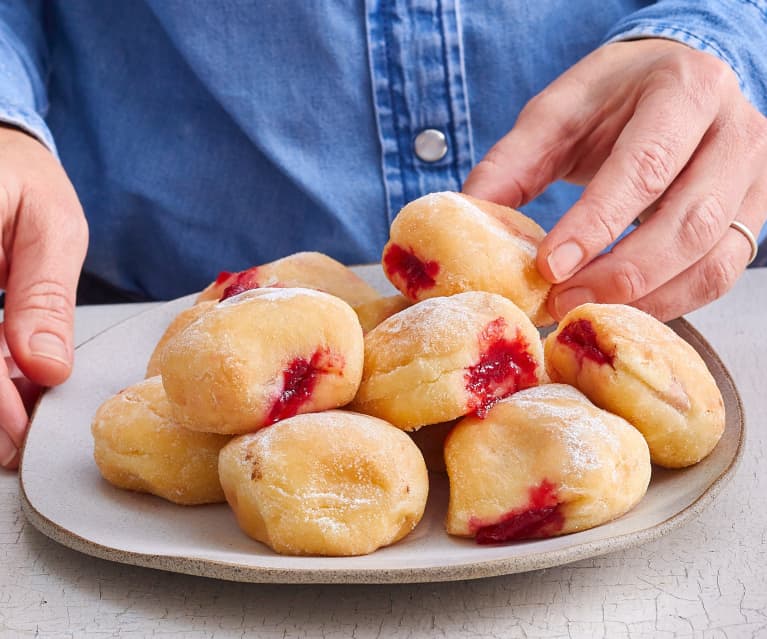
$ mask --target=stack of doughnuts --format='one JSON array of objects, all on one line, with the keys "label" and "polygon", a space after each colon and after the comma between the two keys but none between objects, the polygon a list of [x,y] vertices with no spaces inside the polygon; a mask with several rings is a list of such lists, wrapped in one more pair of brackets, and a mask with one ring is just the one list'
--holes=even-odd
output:
[{"label": "stack of doughnuts", "polygon": [[402,295],[382,296],[341,263],[319,253],[301,253],[239,272],[223,272],[168,327],[147,364],[147,378],[104,402],[92,421],[96,462],[105,479],[119,488],[150,493],[182,505],[227,501],[244,533],[281,554],[331,556],[365,554],[404,538],[422,519],[428,495],[429,473],[447,473],[451,493],[445,523],[446,533],[488,544],[572,533],[603,524],[629,511],[646,494],[652,464],[683,468],[709,455],[724,431],[723,398],[703,361],[687,343],[653,317],[626,306],[588,304],[570,312],[543,343],[536,327],[553,323],[545,304],[550,285],[537,272],[534,259],[544,231],[518,211],[456,193],[434,193],[407,204],[394,221],[382,257],[382,270]]},{"label": "stack of doughnuts", "polygon": [[[351,403],[361,381],[364,345],[361,325],[352,307],[340,298],[312,288],[251,288],[218,302],[203,301],[180,315],[169,327],[151,358],[159,373],[110,399],[99,409],[91,429],[96,443],[96,459],[103,476],[116,486],[150,493],[184,504],[228,500],[245,532],[279,552],[294,554],[347,555],[367,553],[404,537],[415,527],[424,512],[429,479],[422,454],[406,434],[381,419],[334,409]],[[166,486],[172,476],[182,485],[186,482],[176,471],[195,472],[198,457],[205,471],[198,478],[206,490],[178,492],[178,485]],[[136,460],[135,450],[154,451]],[[130,444],[134,453],[118,454]],[[181,445],[164,444],[172,439]]]}]

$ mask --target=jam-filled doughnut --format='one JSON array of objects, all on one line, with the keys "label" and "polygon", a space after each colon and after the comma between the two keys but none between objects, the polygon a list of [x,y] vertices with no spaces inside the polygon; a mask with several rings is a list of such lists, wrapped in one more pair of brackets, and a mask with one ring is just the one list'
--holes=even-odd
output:
[{"label": "jam-filled doughnut", "polygon": [[296,287],[320,290],[339,297],[352,306],[380,299],[379,293],[347,267],[326,255],[318,252],[299,252],[260,266],[256,266],[240,272],[223,272],[197,297],[197,302],[209,300],[219,301],[233,296],[246,290],[269,287],[274,288],[285,288]]},{"label": "jam-filled doughnut", "polygon": [[445,458],[450,484],[450,498],[446,526],[448,534],[472,537],[479,543],[493,543],[558,535],[587,529],[614,519],[631,509],[645,494],[650,479],[651,467],[648,447],[640,433],[623,419],[596,407],[580,392],[568,385],[548,384],[522,391],[495,404],[483,421],[472,415],[463,419],[451,431],[445,443]]},{"label": "jam-filled doughnut", "polygon": [[499,294],[513,301],[539,326],[548,325],[553,321],[546,308],[545,303],[551,285],[539,274],[535,262],[538,246],[545,235],[544,230],[528,217],[513,209],[452,192],[441,192],[424,196],[406,205],[392,223],[389,240],[382,253],[382,266],[389,280],[408,298],[415,301],[467,291],[485,291]]},{"label": "jam-filled doughnut", "polygon": [[221,502],[225,500],[218,476],[218,452],[232,438],[224,435],[191,431],[180,426],[173,420],[160,378],[152,377],[127,388],[101,405],[93,418],[94,457],[100,472],[107,481],[120,488],[153,494],[178,504],[189,505]]},{"label": "jam-filled doughnut", "polygon": [[217,304],[167,342],[160,357],[161,374],[174,416],[182,425],[195,430],[233,434],[246,433],[299,413],[317,411],[343,406],[353,398],[361,379],[363,356],[363,335],[357,316],[349,305],[337,297],[315,290],[295,288],[273,289],[266,288],[249,290]]},{"label": "jam-filled doughnut", "polygon": [[237,437],[221,451],[219,465],[221,484],[243,532],[283,554],[340,556],[365,554],[397,541],[411,532],[423,515],[428,491],[428,474],[421,454],[406,434],[379,419],[346,411],[327,411],[322,413],[298,415],[252,434]]},{"label": "jam-filled doughnut", "polygon": [[545,344],[546,366],[551,379],[576,386],[597,405],[624,418],[640,430],[647,440],[654,463],[669,468],[689,466],[699,461],[711,452],[723,434],[725,419],[723,399],[714,379],[698,353],[670,328],[648,314],[629,306],[604,304],[585,304],[570,311],[561,321],[556,331],[548,336]]},{"label": "jam-filled doughnut", "polygon": [[145,377],[149,378],[160,374],[160,360],[162,351],[169,340],[210,309],[215,306],[215,302],[211,301],[196,304],[180,312],[172,321],[167,328],[155,347],[148,363]]},{"label": "jam-filled doughnut", "polygon": [[413,430],[425,425],[446,422],[475,411],[482,416],[493,403],[518,390],[538,384],[543,373],[542,344],[537,330],[523,312],[506,298],[491,293],[467,292],[448,297],[431,298],[418,303],[387,319],[365,336],[365,361],[362,383],[352,405],[355,410],[380,417],[405,430]]},{"label": "jam-filled doughnut", "polygon": [[381,297],[377,299],[354,306],[353,307],[358,316],[364,333],[368,332],[389,317],[412,305],[412,302],[402,295],[392,295],[394,296]]}]

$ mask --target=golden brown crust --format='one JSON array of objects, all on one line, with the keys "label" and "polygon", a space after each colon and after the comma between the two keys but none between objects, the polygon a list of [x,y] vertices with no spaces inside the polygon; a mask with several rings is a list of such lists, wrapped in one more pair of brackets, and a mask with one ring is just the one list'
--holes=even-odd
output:
[{"label": "golden brown crust", "polygon": [[148,362],[145,378],[153,377],[160,374],[160,362],[162,351],[169,340],[184,329],[209,310],[216,305],[214,301],[200,302],[176,315],[158,342]]},{"label": "golden brown crust", "polygon": [[92,424],[92,432],[94,439],[94,457],[103,478],[120,488],[153,494],[178,504],[187,505],[222,502],[224,495],[219,481],[217,464],[219,451],[231,438],[227,436],[191,431],[183,428],[174,421],[159,376],[135,384],[104,402],[95,414]]},{"label": "golden brown crust", "polygon": [[170,340],[163,350],[160,365],[163,381],[174,416],[184,426],[195,430],[235,434],[254,431],[276,420],[301,412],[310,412],[343,406],[352,399],[358,387],[362,371],[363,337],[357,316],[348,304],[329,294],[307,289],[267,289],[250,290],[219,303]]},{"label": "golden brown crust", "polygon": [[[295,287],[319,290],[340,298],[353,306],[377,300],[380,296],[373,288],[347,267],[326,255],[316,252],[299,252],[260,266],[249,268],[246,278],[249,284],[246,288],[256,288],[273,287],[288,288]],[[201,292],[195,303],[212,300],[216,301],[220,300],[226,289],[237,280],[238,273],[233,273],[228,277],[219,277]]]},{"label": "golden brown crust", "polygon": [[645,493],[650,479],[651,466],[648,448],[641,435],[626,421],[594,406],[583,394],[570,386],[549,384],[522,391],[497,403],[482,420],[472,416],[461,420],[451,432],[445,444],[445,459],[450,482],[450,501],[446,524],[447,532],[458,536],[476,536],[495,526],[496,541],[552,536],[588,529],[616,518],[635,506]]},{"label": "golden brown crust", "polygon": [[[467,291],[484,291],[499,294],[513,301],[540,327],[554,322],[546,309],[546,299],[551,286],[538,272],[535,262],[538,246],[545,235],[543,229],[519,211],[457,193],[443,192],[426,195],[406,205],[392,223],[389,241],[384,249],[382,261],[386,275],[402,294],[415,301],[437,296],[445,296]],[[397,251],[402,251],[403,259],[410,253],[428,271],[420,282],[413,274],[412,265],[404,266],[397,259]]]},{"label": "golden brown crust", "polygon": [[364,334],[368,332],[393,315],[411,306],[413,302],[401,295],[395,295],[393,296],[383,297],[357,305],[353,307],[358,316]]},{"label": "golden brown crust", "polygon": [[[548,336],[545,343],[546,367],[552,380],[571,384],[579,388],[597,405],[623,417],[641,431],[648,442],[654,463],[667,467],[684,467],[698,462],[711,452],[723,433],[725,420],[723,399],[715,381],[698,353],[671,329],[651,316],[630,306],[586,304],[574,309],[563,318],[555,332]],[[565,341],[567,334],[560,338],[561,333],[578,322],[587,323],[593,330],[598,350],[613,361],[600,363],[592,357],[579,355],[579,347]]]},{"label": "golden brown crust", "polygon": [[405,430],[413,430],[425,425],[449,421],[471,412],[478,407],[467,376],[473,366],[478,365],[486,349],[491,347],[493,341],[521,345],[533,363],[533,383],[538,383],[543,372],[541,343],[538,332],[524,313],[507,299],[495,294],[480,292],[467,292],[448,297],[430,298],[406,309],[386,320],[365,336],[365,362],[362,382],[352,405],[355,410],[380,417]]},{"label": "golden brown crust", "polygon": [[221,452],[219,465],[222,485],[242,529],[250,536],[282,554],[336,556],[361,555],[397,541],[412,531],[422,517],[428,492],[428,475],[421,453],[405,434],[382,420],[346,411],[329,411],[296,416],[253,434],[236,438]]}]

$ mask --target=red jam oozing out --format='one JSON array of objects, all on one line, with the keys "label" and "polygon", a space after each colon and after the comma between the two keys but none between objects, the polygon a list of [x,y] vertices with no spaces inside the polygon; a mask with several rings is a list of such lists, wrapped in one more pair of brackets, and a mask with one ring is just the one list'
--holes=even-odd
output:
[{"label": "red jam oozing out", "polygon": [[529,351],[530,346],[518,330],[516,338],[511,341],[504,336],[507,324],[504,318],[500,317],[488,324],[479,336],[480,346],[480,358],[476,364],[468,368],[465,375],[466,387],[470,394],[469,409],[476,412],[478,417],[484,418],[489,410],[495,403],[517,391],[537,385],[538,381],[536,373],[537,363]]},{"label": "red jam oozing out", "polygon": [[[224,290],[219,302],[239,294],[247,290],[258,288],[260,287],[257,275],[257,271],[258,267],[252,267],[252,268],[236,273],[230,275],[227,286]],[[220,282],[218,281],[224,273],[222,273],[217,280],[217,284],[222,284],[228,281],[225,279]]]},{"label": "red jam oozing out", "polygon": [[556,492],[557,486],[545,479],[539,485],[530,487],[528,504],[521,508],[515,509],[505,514],[496,523],[486,524],[477,519],[472,517],[469,523],[470,531],[475,534],[475,539],[478,544],[490,544],[516,540],[549,537],[562,530],[564,523],[564,517],[560,510]]},{"label": "red jam oozing out", "polygon": [[341,375],[344,367],[344,361],[342,356],[331,353],[327,348],[321,348],[316,351],[309,360],[301,357],[293,359],[283,371],[283,386],[279,396],[275,400],[266,418],[266,424],[272,424],[283,419],[296,415],[300,409],[310,398],[321,375],[328,374]]},{"label": "red jam oozing out", "polygon": [[412,299],[416,299],[419,291],[432,288],[436,283],[435,278],[439,271],[439,264],[435,261],[423,261],[414,255],[412,251],[408,251],[396,244],[390,244],[383,256],[383,266],[388,276],[402,279],[405,285],[406,295]]},{"label": "red jam oozing out", "polygon": [[589,359],[598,364],[608,364],[613,367],[614,355],[603,351],[598,347],[596,333],[591,322],[585,319],[579,319],[569,324],[558,334],[557,339],[558,342],[566,345],[574,350],[580,363],[584,358]]},{"label": "red jam oozing out", "polygon": [[222,284],[230,278],[233,274],[227,271],[223,271],[218,274],[218,275],[215,281],[216,286],[217,285],[221,285]]}]

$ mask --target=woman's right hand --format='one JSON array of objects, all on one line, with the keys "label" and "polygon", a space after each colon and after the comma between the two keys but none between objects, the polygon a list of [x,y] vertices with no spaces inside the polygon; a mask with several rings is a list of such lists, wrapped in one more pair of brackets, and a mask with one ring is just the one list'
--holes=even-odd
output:
[{"label": "woman's right hand", "polygon": [[77,282],[87,248],[88,228],[77,195],[60,163],[40,142],[22,131],[0,125],[0,289],[5,289],[4,321],[0,326],[0,345],[4,357],[0,369],[0,465],[8,469],[16,468],[29,421],[25,401],[34,395],[34,386],[53,386],[61,383],[70,375],[73,361],[73,324]]}]

